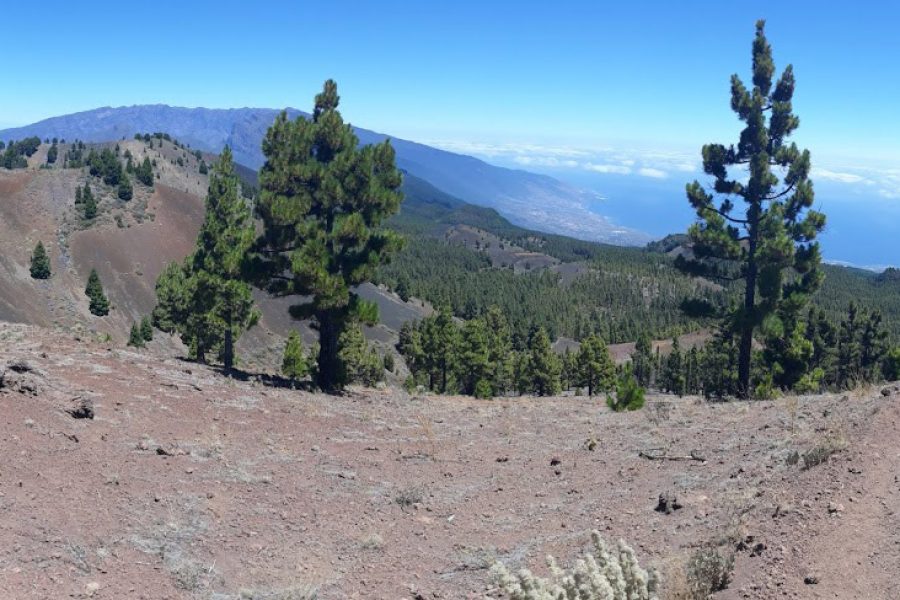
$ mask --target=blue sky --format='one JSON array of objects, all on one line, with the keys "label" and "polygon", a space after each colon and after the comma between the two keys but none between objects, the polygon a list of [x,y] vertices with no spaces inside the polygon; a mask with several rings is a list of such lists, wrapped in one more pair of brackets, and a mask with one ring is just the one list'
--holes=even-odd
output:
[{"label": "blue sky", "polygon": [[[315,93],[329,76],[339,82],[344,116],[356,125],[474,155],[495,163],[547,173],[598,192],[605,202],[595,209],[656,234],[682,230],[693,218],[684,200],[684,183],[698,176],[701,143],[736,141],[739,125],[729,108],[729,76],[737,71],[747,82],[755,19],[765,18],[777,68],[793,63],[797,80],[794,106],[802,121],[794,140],[812,151],[818,204],[832,214],[824,241],[826,257],[862,264],[900,264],[900,252],[893,243],[900,218],[900,123],[895,106],[900,95],[900,34],[900,3],[886,2],[632,2],[517,0],[275,2],[271,1],[109,2],[16,2],[4,7],[0,27],[7,52],[0,87],[0,127],[29,123],[46,117],[99,107],[151,103],[214,107],[293,107],[309,110]],[[879,226],[881,246],[859,241]]]},{"label": "blue sky", "polygon": [[796,106],[803,121],[799,138],[814,150],[834,156],[900,158],[900,123],[894,108],[900,89],[896,59],[900,54],[900,38],[894,31],[900,12],[894,3],[757,2],[753,3],[703,2],[488,2],[459,0],[452,2],[167,2],[50,2],[4,5],[1,29],[7,53],[0,89],[0,125],[24,124],[49,116],[101,106],[159,102],[189,106],[294,106],[306,109],[324,78],[336,77],[342,91],[345,115],[356,124],[414,139],[591,147],[605,144],[687,148],[731,135],[737,128],[728,107],[728,75],[747,72],[754,19],[765,16],[778,67],[794,62],[798,80]]}]

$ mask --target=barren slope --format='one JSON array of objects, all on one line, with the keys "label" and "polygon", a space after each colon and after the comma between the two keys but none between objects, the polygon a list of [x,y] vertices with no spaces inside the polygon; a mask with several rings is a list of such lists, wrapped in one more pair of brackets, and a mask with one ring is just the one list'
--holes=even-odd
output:
[{"label": "barren slope", "polygon": [[[222,377],[214,371],[174,359],[86,342],[37,328],[6,324],[0,327],[0,365],[23,358],[42,375],[6,371],[0,397],[0,449],[7,458],[0,470],[0,598],[239,598],[295,598],[307,586],[316,586],[322,599],[479,598],[496,596],[485,569],[494,559],[540,568],[547,551],[566,561],[584,548],[593,527],[610,539],[627,538],[645,564],[659,566],[677,586],[679,567],[699,544],[720,543],[723,551],[739,545],[735,582],[722,598],[891,598],[898,565],[898,396],[820,397],[723,405],[655,396],[645,411],[611,415],[599,401],[585,398],[477,400],[459,398],[409,397],[398,390],[359,390],[341,399]],[[807,471],[793,461],[796,455],[843,438],[850,447]],[[637,454],[654,447],[681,457],[693,450],[707,460],[650,461]],[[674,492],[684,507],[670,515],[653,511],[659,493]],[[79,398],[93,400],[95,419],[75,419],[67,413]],[[18,393],[23,381],[37,388],[37,396]]]},{"label": "barren slope", "polygon": [[[127,203],[116,199],[115,190],[88,175],[86,169],[61,169],[68,146],[60,145],[60,159],[54,169],[38,169],[45,160],[47,145],[32,157],[29,170],[0,170],[0,320],[50,326],[97,337],[111,336],[117,343],[126,341],[131,324],[151,312],[155,302],[154,285],[159,274],[167,263],[185,258],[193,248],[203,217],[203,202],[208,184],[207,176],[198,173],[199,161],[190,151],[156,139],[152,149],[142,141],[122,140],[117,143],[99,144],[95,147],[118,146],[121,153],[131,152],[137,164],[146,156],[157,162],[154,171],[159,175],[152,190],[134,181],[134,198]],[[315,338],[309,328],[290,319],[287,312],[288,301],[267,298],[262,294],[256,294],[264,313],[260,325],[240,339],[239,357],[250,365],[271,364],[279,358],[284,337],[291,328],[299,328],[309,343]],[[385,344],[393,343],[402,321],[424,316],[429,309],[416,302],[404,303],[386,291],[367,284],[360,291],[361,296],[379,303],[383,324],[368,331],[369,338]],[[84,288],[91,268],[97,269],[113,310],[105,317],[95,317],[89,313]],[[29,276],[29,259],[38,240],[45,244],[51,259],[53,274],[50,280],[36,281]],[[74,203],[76,188],[89,182],[99,204],[98,218],[86,224]],[[215,159],[211,154],[203,156],[209,164]]]}]

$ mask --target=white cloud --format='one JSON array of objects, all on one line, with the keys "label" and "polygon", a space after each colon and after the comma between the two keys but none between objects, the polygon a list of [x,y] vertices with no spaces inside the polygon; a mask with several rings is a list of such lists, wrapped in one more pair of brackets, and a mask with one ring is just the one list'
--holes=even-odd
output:
[{"label": "white cloud", "polygon": [[589,162],[584,164],[584,169],[600,173],[610,173],[627,175],[631,173],[631,168],[625,165],[603,164],[597,164]]},{"label": "white cloud", "polygon": [[667,177],[668,173],[662,170],[655,168],[648,167],[644,167],[638,170],[638,174],[646,177],[657,178],[662,179]]},{"label": "white cloud", "polygon": [[531,165],[554,167],[568,167],[572,168],[580,166],[577,160],[565,160],[552,156],[515,156],[513,159],[514,162],[525,166],[533,166]]},{"label": "white cloud", "polygon": [[819,168],[815,168],[812,173],[812,177],[832,181],[849,184],[858,183],[865,181],[865,178],[860,175],[852,173],[835,171]]}]

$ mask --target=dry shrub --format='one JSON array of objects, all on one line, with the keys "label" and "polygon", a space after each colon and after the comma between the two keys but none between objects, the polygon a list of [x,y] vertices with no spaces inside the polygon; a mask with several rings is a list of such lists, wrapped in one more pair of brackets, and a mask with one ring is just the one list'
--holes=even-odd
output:
[{"label": "dry shrub", "polygon": [[715,593],[727,588],[731,580],[734,562],[734,553],[728,550],[721,550],[714,547],[705,547],[697,550],[690,555],[677,560],[667,568],[663,597],[667,600],[707,600]]},{"label": "dry shrub", "polygon": [[539,578],[524,568],[513,576],[500,561],[492,567],[492,575],[502,591],[512,600],[605,600],[609,599],[656,600],[658,583],[655,572],[649,572],[641,568],[632,549],[621,540],[611,552],[598,532],[592,532],[593,552],[587,553],[568,570],[561,569],[552,557],[548,557],[548,564],[551,574],[549,579]]},{"label": "dry shrub", "polygon": [[658,426],[670,420],[673,406],[671,401],[665,401],[655,400],[647,403],[646,415],[651,424]]},{"label": "dry shrub", "polygon": [[844,450],[849,446],[846,438],[841,431],[833,431],[824,437],[822,441],[803,453],[802,457],[803,465],[803,470],[807,470],[826,462],[833,455]]}]

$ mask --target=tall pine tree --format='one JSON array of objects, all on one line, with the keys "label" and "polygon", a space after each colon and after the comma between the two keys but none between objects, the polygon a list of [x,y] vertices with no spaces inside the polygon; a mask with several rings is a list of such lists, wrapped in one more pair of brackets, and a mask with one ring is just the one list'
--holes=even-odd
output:
[{"label": "tall pine tree", "polygon": [[262,145],[266,161],[259,174],[260,194],[258,209],[264,223],[264,233],[260,240],[258,272],[261,281],[269,291],[282,296],[303,296],[303,302],[291,307],[291,315],[299,319],[312,318],[319,335],[317,383],[323,390],[338,391],[345,383],[346,371],[341,364],[339,341],[344,330],[354,322],[375,323],[378,307],[361,299],[352,291],[352,287],[371,280],[377,267],[403,244],[398,234],[379,228],[385,219],[398,211],[402,197],[400,190],[401,176],[395,165],[395,153],[389,142],[360,148],[350,125],[345,123],[338,110],[339,98],[335,82],[329,79],[316,97],[311,119],[299,118],[291,122],[284,111],[268,131]]},{"label": "tall pine tree", "polygon": [[587,387],[589,396],[593,396],[596,391],[609,392],[615,385],[615,365],[610,356],[608,348],[604,341],[594,334],[592,334],[582,341],[576,359],[578,376],[576,380],[579,386]]},{"label": "tall pine tree", "polygon": [[198,360],[204,361],[208,351],[218,351],[219,357],[226,369],[232,369],[234,364],[234,342],[241,334],[256,323],[260,313],[254,308],[251,286],[242,279],[246,256],[255,239],[255,232],[250,208],[239,192],[239,182],[235,172],[230,148],[226,147],[216,164],[210,177],[204,221],[199,232],[195,250],[182,265],[172,264],[164,271],[157,282],[158,305],[154,311],[154,322],[163,331],[177,332]]},{"label": "tall pine tree", "polygon": [[521,389],[539,396],[549,396],[559,393],[561,386],[560,377],[562,369],[561,360],[552,349],[549,336],[543,327],[534,328],[529,337],[528,348],[525,354],[525,361],[524,368],[521,374]]},{"label": "tall pine tree", "polygon": [[[678,259],[678,266],[691,274],[720,279],[743,281],[743,304],[728,315],[729,328],[739,337],[737,393],[742,399],[750,396],[751,359],[754,332],[764,321],[795,317],[822,282],[819,247],[815,239],[824,226],[825,215],[810,209],[814,196],[812,183],[809,179],[810,154],[785,140],[798,128],[799,120],[791,111],[795,84],[792,66],[788,65],[773,88],[774,66],[771,49],[764,32],[764,21],[758,21],[752,49],[752,88],[748,90],[737,74],[731,77],[731,108],[745,125],[737,145],[707,144],[702,149],[704,171],[715,179],[712,194],[696,181],[687,186],[687,196],[699,219],[689,230],[692,257]],[[793,269],[795,276],[785,277],[787,269]],[[744,204],[739,208],[734,201],[735,197]]]}]

